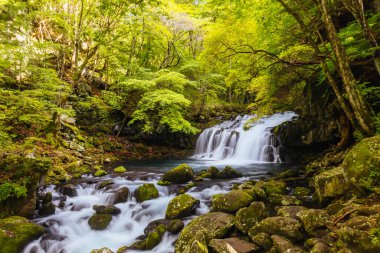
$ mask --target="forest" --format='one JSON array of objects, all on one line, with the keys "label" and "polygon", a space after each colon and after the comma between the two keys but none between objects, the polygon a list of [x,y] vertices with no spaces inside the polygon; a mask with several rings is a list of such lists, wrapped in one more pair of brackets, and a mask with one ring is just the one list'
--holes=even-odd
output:
[{"label": "forest", "polygon": [[[380,220],[371,216],[380,205],[380,101],[380,0],[91,0],[0,0],[0,220],[0,253],[25,252],[71,252],[44,248],[39,251],[21,251],[31,240],[13,241],[7,237],[7,218],[20,216],[30,218],[43,217],[45,203],[58,210],[58,197],[45,187],[55,184],[64,196],[66,187],[87,177],[101,178],[129,171],[125,161],[146,161],[187,159],[199,143],[202,132],[241,115],[254,115],[244,122],[244,131],[253,131],[263,117],[294,111],[298,120],[271,126],[271,135],[280,140],[287,149],[291,161],[297,164],[297,177],[285,173],[262,186],[269,199],[272,186],[276,194],[285,194],[282,183],[303,187],[312,189],[316,202],[307,206],[325,208],[339,199],[340,203],[351,203],[340,216],[332,218],[334,227],[360,208],[352,203],[351,197],[365,198],[368,225],[367,236],[350,233],[361,239],[356,243],[334,230],[340,252],[380,252]],[[350,198],[342,193],[327,195],[336,185],[317,190],[323,174],[333,167],[344,169],[343,174],[332,172],[340,185],[343,177],[350,185]],[[175,246],[175,252],[208,252],[221,252],[210,240],[227,238],[223,235],[205,239],[206,251],[199,237],[197,249],[193,241],[186,251],[182,243],[185,237],[182,232]],[[203,181],[206,176],[194,169],[191,181]],[[289,252],[274,246],[276,251],[265,249],[250,252]],[[282,236],[292,241],[292,236],[265,232],[273,237]],[[296,183],[289,183],[287,177],[298,178]],[[185,192],[195,185],[190,184],[181,189]],[[154,252],[173,252],[166,248]],[[317,237],[306,228],[310,238]],[[249,233],[237,225],[243,235]],[[295,244],[292,249],[302,240],[296,237]],[[176,181],[159,180],[163,184]],[[335,243],[326,244],[336,250]],[[140,250],[134,243],[131,250]],[[333,251],[307,251],[305,252],[339,252]],[[223,174],[219,179],[231,178]]]}]

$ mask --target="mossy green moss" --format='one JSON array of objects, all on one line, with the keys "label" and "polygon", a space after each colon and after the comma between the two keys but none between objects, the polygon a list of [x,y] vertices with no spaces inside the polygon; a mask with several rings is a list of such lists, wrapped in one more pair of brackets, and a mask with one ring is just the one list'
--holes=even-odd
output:
[{"label": "mossy green moss", "polygon": [[150,250],[157,246],[160,242],[163,235],[166,231],[166,227],[163,225],[158,225],[154,232],[149,233],[145,241],[145,248],[146,250]]},{"label": "mossy green moss", "polygon": [[114,171],[116,173],[122,173],[126,172],[126,170],[124,166],[119,166],[115,168]]},{"label": "mossy green moss", "polygon": [[88,223],[92,229],[97,230],[103,230],[107,228],[112,219],[112,215],[108,214],[94,214],[93,217],[92,215],[88,221]]},{"label": "mossy green moss", "polygon": [[0,253],[14,253],[21,252],[23,248],[26,244],[42,235],[46,231],[43,227],[35,224],[31,222],[27,219],[22,217],[17,216],[13,216],[0,220]]},{"label": "mossy green moss", "polygon": [[253,202],[249,207],[243,208],[238,211],[236,215],[236,226],[239,230],[245,234],[247,234],[249,229],[253,226],[255,225],[262,220],[268,217],[268,213],[265,206],[263,202]]},{"label": "mossy green moss", "polygon": [[101,169],[97,170],[94,174],[95,177],[99,177],[107,175],[107,172]]},{"label": "mossy green moss", "polygon": [[197,205],[199,205],[200,201],[187,194],[181,194],[170,201],[166,210],[166,218],[171,219],[183,218],[191,214]]},{"label": "mossy green moss", "polygon": [[229,192],[229,193],[217,196],[212,201],[212,207],[213,211],[218,211],[230,213],[234,213],[238,211],[240,209],[247,206],[254,200],[250,195],[245,192],[241,190],[233,190]]},{"label": "mossy green moss", "polygon": [[268,196],[272,194],[286,194],[286,186],[285,182],[278,180],[269,180],[269,181],[265,183],[264,188],[266,195]]},{"label": "mossy green moss", "polygon": [[295,196],[310,196],[311,194],[311,190],[307,188],[303,187],[297,187],[293,190],[292,195]]},{"label": "mossy green moss", "polygon": [[148,200],[159,197],[159,193],[156,187],[152,184],[145,184],[141,186],[140,186],[135,190],[134,195],[135,197],[138,202],[142,202]]}]

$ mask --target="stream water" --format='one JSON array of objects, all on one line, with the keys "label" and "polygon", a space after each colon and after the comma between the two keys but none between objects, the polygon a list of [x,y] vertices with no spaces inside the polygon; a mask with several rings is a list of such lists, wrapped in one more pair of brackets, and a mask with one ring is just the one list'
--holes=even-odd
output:
[{"label": "stream water", "polygon": [[[256,180],[290,167],[290,164],[279,163],[280,159],[275,159],[274,156],[260,155],[250,151],[257,146],[261,153],[265,152],[265,147],[273,146],[272,155],[282,145],[278,141],[274,141],[270,129],[280,123],[293,118],[294,114],[282,114],[286,115],[279,120],[280,115],[275,115],[276,120],[270,117],[258,122],[257,125],[260,130],[254,131],[248,134],[241,131],[242,126],[248,117],[235,120],[218,127],[222,132],[227,132],[233,129],[241,134],[234,141],[234,145],[229,145],[223,140],[228,138],[222,134],[217,146],[231,148],[232,146],[234,151],[217,158],[210,153],[219,153],[212,149],[200,149],[200,142],[203,146],[204,141],[198,141],[197,151],[193,159],[131,162],[123,164],[129,170],[124,174],[110,175],[100,178],[86,177],[74,182],[78,195],[74,197],[63,196],[59,186],[48,186],[43,191],[53,193],[53,203],[57,206],[55,214],[37,219],[33,221],[44,226],[49,230],[47,234],[27,245],[23,252],[28,253],[88,253],[93,249],[107,247],[116,252],[119,247],[132,245],[144,233],[144,229],[151,221],[164,218],[167,205],[182,185],[164,186],[157,185],[157,181],[165,171],[182,163],[188,163],[195,171],[199,171],[212,165],[222,169],[227,165],[231,165],[243,173],[244,177],[231,180],[205,180],[189,190],[187,193],[200,200],[200,206],[196,211],[195,215],[185,219],[185,224],[195,217],[209,211],[212,196],[219,193],[225,193],[230,190],[233,183],[237,183],[252,179]],[[94,214],[93,205],[113,205],[115,200],[115,194],[121,187],[128,187],[131,193],[139,186],[149,182],[155,185],[159,192],[159,198],[137,203],[132,193],[126,203],[119,203],[114,205],[121,209],[121,213],[113,217],[111,222],[105,231],[93,231],[88,224],[88,219]],[[158,252],[165,253],[174,252],[174,243],[178,235],[165,234],[159,245],[149,252]],[[105,180],[112,180],[113,184],[103,189],[98,189],[99,184]],[[216,138],[214,133],[214,137],[209,136],[209,141]],[[129,249],[128,252],[138,252]],[[242,153],[249,154],[243,157]],[[257,143],[252,146],[251,142]],[[247,152],[243,152],[245,148]]]}]

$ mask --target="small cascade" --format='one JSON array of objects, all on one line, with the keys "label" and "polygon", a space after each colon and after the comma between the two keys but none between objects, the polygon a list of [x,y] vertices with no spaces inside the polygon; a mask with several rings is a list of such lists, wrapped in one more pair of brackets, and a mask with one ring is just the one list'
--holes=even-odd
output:
[{"label": "small cascade", "polygon": [[213,127],[205,129],[198,138],[195,153],[193,158],[197,159],[220,160],[240,160],[249,161],[257,163],[278,163],[287,161],[286,154],[279,138],[272,133],[272,129],[284,122],[294,119],[297,115],[292,112],[285,112],[266,117],[261,118],[255,122],[251,128],[244,130],[244,125],[255,116],[246,115],[242,117],[240,115],[233,120],[227,121]]}]

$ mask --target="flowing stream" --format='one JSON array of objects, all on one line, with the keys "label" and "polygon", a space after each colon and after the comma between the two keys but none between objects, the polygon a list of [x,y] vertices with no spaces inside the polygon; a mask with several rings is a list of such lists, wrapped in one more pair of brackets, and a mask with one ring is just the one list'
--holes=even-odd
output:
[{"label": "flowing stream", "polygon": [[[196,153],[192,159],[182,160],[145,161],[126,163],[127,172],[120,175],[110,175],[100,178],[86,177],[70,183],[75,185],[77,196],[73,197],[63,196],[61,186],[47,186],[42,192],[53,192],[53,203],[57,206],[55,214],[33,220],[47,228],[48,233],[26,246],[23,253],[88,253],[93,249],[107,247],[116,252],[118,248],[130,245],[137,241],[139,236],[144,235],[144,228],[152,221],[165,218],[165,212],[168,204],[182,185],[160,186],[157,183],[163,172],[182,163],[187,163],[197,172],[212,165],[221,169],[230,164],[243,173],[244,177],[232,180],[205,180],[189,190],[187,193],[200,200],[200,206],[194,215],[183,220],[185,224],[195,217],[209,211],[212,196],[219,193],[224,193],[230,190],[233,183],[243,182],[249,179],[259,179],[281,170],[285,167],[289,168],[290,164],[280,164],[281,158],[278,152],[282,144],[270,133],[270,129],[279,124],[294,117],[294,113],[276,114],[276,115],[257,121],[252,129],[244,132],[243,125],[250,117],[246,116],[229,121],[204,131],[198,140]],[[113,205],[115,200],[115,194],[121,187],[128,187],[130,192],[128,201],[114,205],[121,209],[121,213],[113,217],[111,222],[105,231],[93,231],[88,224],[88,219],[94,214],[93,205]],[[153,183],[159,191],[159,198],[138,203],[133,196],[134,189],[146,183]],[[149,252],[165,253],[174,252],[174,243],[178,235],[173,235],[167,232],[159,245]],[[114,183],[103,189],[98,188],[100,183],[105,180],[110,180]],[[273,152],[267,152],[268,147],[273,147]],[[140,252],[138,251],[128,250],[128,252]]]}]

